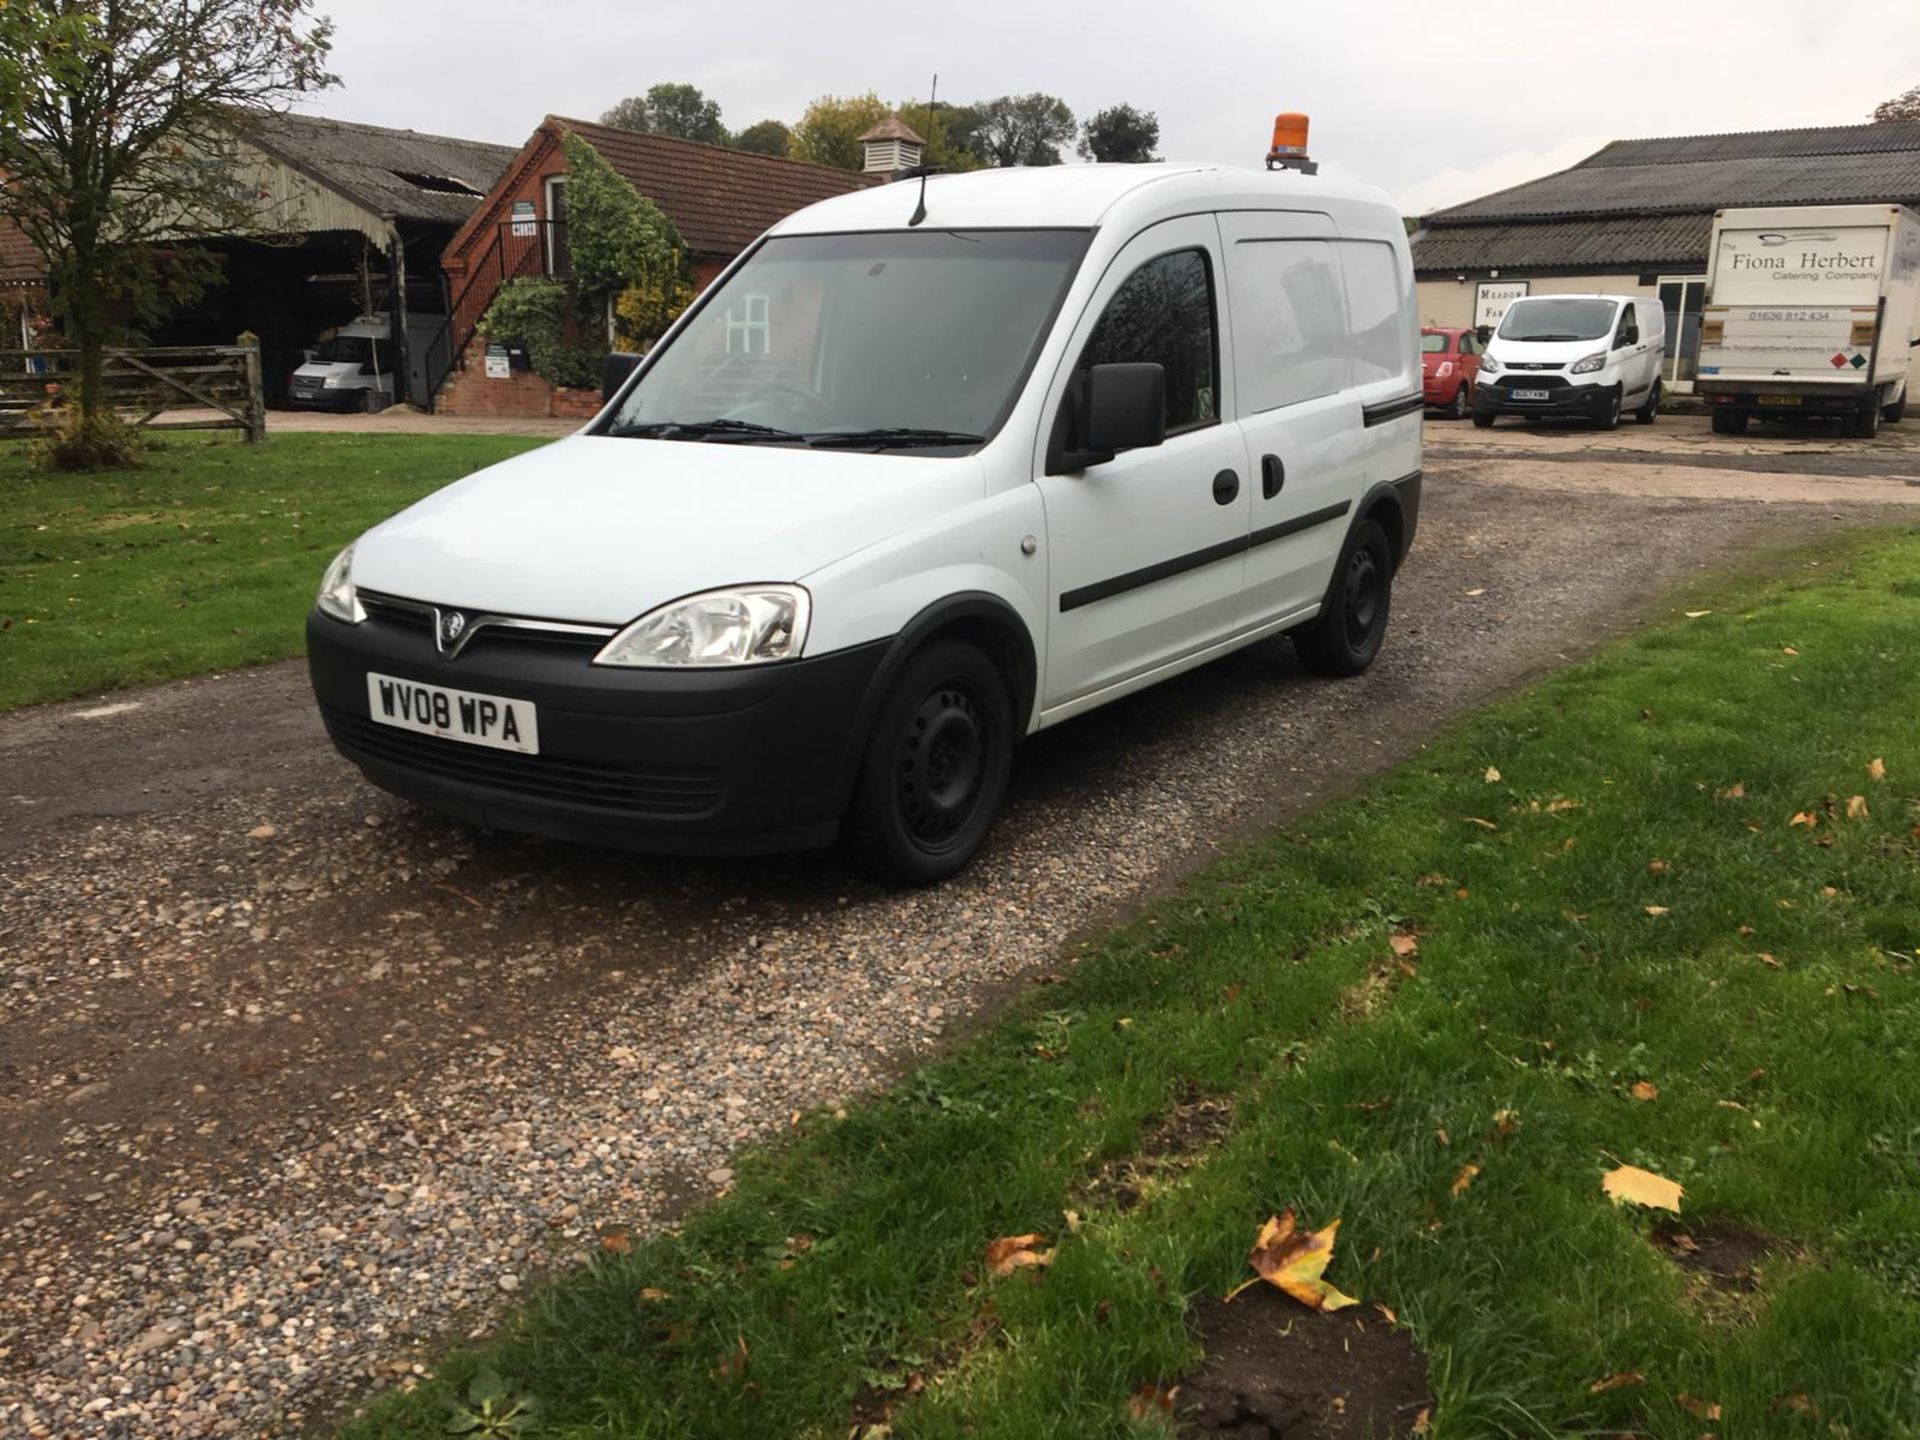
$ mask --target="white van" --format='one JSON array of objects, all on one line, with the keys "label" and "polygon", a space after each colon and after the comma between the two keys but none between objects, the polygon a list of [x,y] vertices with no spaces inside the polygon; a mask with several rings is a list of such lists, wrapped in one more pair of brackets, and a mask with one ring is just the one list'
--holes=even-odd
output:
[{"label": "white van", "polygon": [[1473,409],[1474,425],[1487,429],[1499,415],[1585,418],[1606,429],[1616,428],[1624,411],[1631,411],[1638,424],[1654,423],[1662,393],[1661,373],[1665,339],[1665,314],[1656,299],[1596,294],[1526,296],[1510,304],[1482,356]]},{"label": "white van", "polygon": [[384,409],[391,404],[395,393],[389,322],[364,317],[341,327],[312,351],[307,360],[292,373],[289,382],[289,403],[296,408],[365,411]]},{"label": "white van", "polygon": [[1409,251],[1398,212],[1375,190],[1302,173],[1149,164],[982,171],[871,188],[802,210],[776,226],[716,280],[577,435],[459,481],[364,534],[330,565],[307,627],[312,683],[334,744],[380,786],[484,825],[676,853],[737,853],[822,845],[843,833],[868,869],[894,881],[928,882],[957,870],[979,847],[1006,791],[1012,747],[1023,737],[1264,637],[1289,631],[1305,664],[1346,676],[1370,665],[1387,629],[1392,576],[1412,543],[1420,495],[1422,389]]}]

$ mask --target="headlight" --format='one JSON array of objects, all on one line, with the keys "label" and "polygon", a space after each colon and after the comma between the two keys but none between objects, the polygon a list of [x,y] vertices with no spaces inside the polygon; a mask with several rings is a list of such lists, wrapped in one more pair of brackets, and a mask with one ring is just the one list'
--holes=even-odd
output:
[{"label": "headlight", "polygon": [[342,375],[328,375],[323,380],[323,388],[340,388],[345,386],[349,377]]},{"label": "headlight", "polygon": [[1576,374],[1584,374],[1598,372],[1604,367],[1608,356],[1603,352],[1594,354],[1583,358],[1573,363],[1569,368],[1569,373]]},{"label": "headlight", "polygon": [[350,544],[338,554],[325,571],[317,598],[318,608],[331,617],[349,624],[359,624],[368,617],[357,599],[357,593],[350,574],[354,546]]},{"label": "headlight", "polygon": [[676,600],[636,620],[612,639],[595,658],[595,664],[634,667],[677,668],[749,665],[797,658],[804,647],[810,619],[810,596],[804,588],[793,585],[756,585],[727,588]]},{"label": "headlight", "polygon": [[1480,367],[1481,373],[1491,373],[1499,371],[1501,367],[1498,361],[1490,354],[1482,354]]}]

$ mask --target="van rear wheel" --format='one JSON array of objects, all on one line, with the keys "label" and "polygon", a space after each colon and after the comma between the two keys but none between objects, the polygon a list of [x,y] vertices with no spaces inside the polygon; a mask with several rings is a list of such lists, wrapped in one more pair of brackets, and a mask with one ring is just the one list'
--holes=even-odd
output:
[{"label": "van rear wheel", "polygon": [[1360,674],[1371,665],[1383,642],[1390,614],[1393,551],[1384,529],[1370,518],[1355,526],[1340,557],[1318,617],[1292,632],[1296,650],[1306,668],[1323,675],[1342,677]]},{"label": "van rear wheel", "polygon": [[1642,425],[1652,425],[1657,417],[1658,408],[1662,395],[1662,382],[1656,379],[1650,389],[1647,400],[1634,413],[1635,422]]},{"label": "van rear wheel", "polygon": [[891,686],[873,723],[847,822],[847,838],[857,864],[875,878],[889,884],[922,885],[942,880],[962,869],[978,851],[1001,806],[1007,786],[1014,735],[1013,706],[1007,682],[989,657],[970,643],[939,640],[911,657]]},{"label": "van rear wheel", "polygon": [[1712,412],[1710,421],[1712,432],[1719,434],[1737,435],[1745,433],[1748,427],[1749,418],[1745,413],[1721,409],[1717,409]]}]

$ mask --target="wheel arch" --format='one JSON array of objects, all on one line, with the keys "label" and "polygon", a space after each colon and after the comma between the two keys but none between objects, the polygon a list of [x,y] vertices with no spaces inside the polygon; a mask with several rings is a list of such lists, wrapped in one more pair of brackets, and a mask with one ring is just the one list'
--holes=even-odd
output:
[{"label": "wheel arch", "polygon": [[1412,541],[1414,521],[1401,490],[1402,482],[1382,481],[1372,486],[1364,495],[1354,511],[1354,517],[1349,528],[1349,537],[1358,526],[1368,520],[1378,523],[1386,533],[1393,552],[1393,565],[1396,572],[1404,560]]}]

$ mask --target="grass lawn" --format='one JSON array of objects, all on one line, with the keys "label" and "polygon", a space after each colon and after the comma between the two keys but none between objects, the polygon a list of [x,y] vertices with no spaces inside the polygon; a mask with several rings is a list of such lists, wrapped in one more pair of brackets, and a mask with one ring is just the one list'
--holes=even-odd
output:
[{"label": "grass lawn", "polygon": [[[788,1143],[741,1159],[736,1187],[669,1236],[611,1247],[532,1297],[486,1351],[453,1355],[419,1391],[387,1397],[348,1429],[354,1437],[438,1437],[482,1370],[541,1405],[536,1436],[848,1436],[883,1415],[893,1437],[1161,1436],[1170,1423],[1136,1388],[1171,1385],[1197,1363],[1188,1305],[1237,1284],[1260,1221],[1291,1206],[1312,1226],[1343,1220],[1328,1278],[1364,1305],[1386,1305],[1431,1362],[1433,1437],[1544,1435],[1913,1437],[1920,1434],[1920,975],[1920,533],[1888,533],[1797,562],[1787,578],[1725,592],[1517,698],[1455,724],[1416,760],[1288,832],[1252,846],[1104,941],[984,1036],[870,1103],[800,1121]],[[1601,1177],[1626,1162],[1683,1184],[1681,1225],[1703,1241],[1736,1236],[1759,1258],[1756,1285],[1716,1286],[1659,1245],[1660,1213],[1609,1203]],[[1198,1095],[1230,1099],[1232,1123],[1196,1155],[1142,1160],[1169,1109]],[[988,1278],[987,1242],[1026,1231],[1056,1249],[1050,1268]]]},{"label": "grass lawn", "polygon": [[542,442],[508,437],[291,434],[273,437],[260,446],[194,437],[164,439],[139,472],[49,477],[33,471],[20,444],[0,448],[0,709],[301,654],[303,618],[328,559],[359,531],[450,481]]}]

